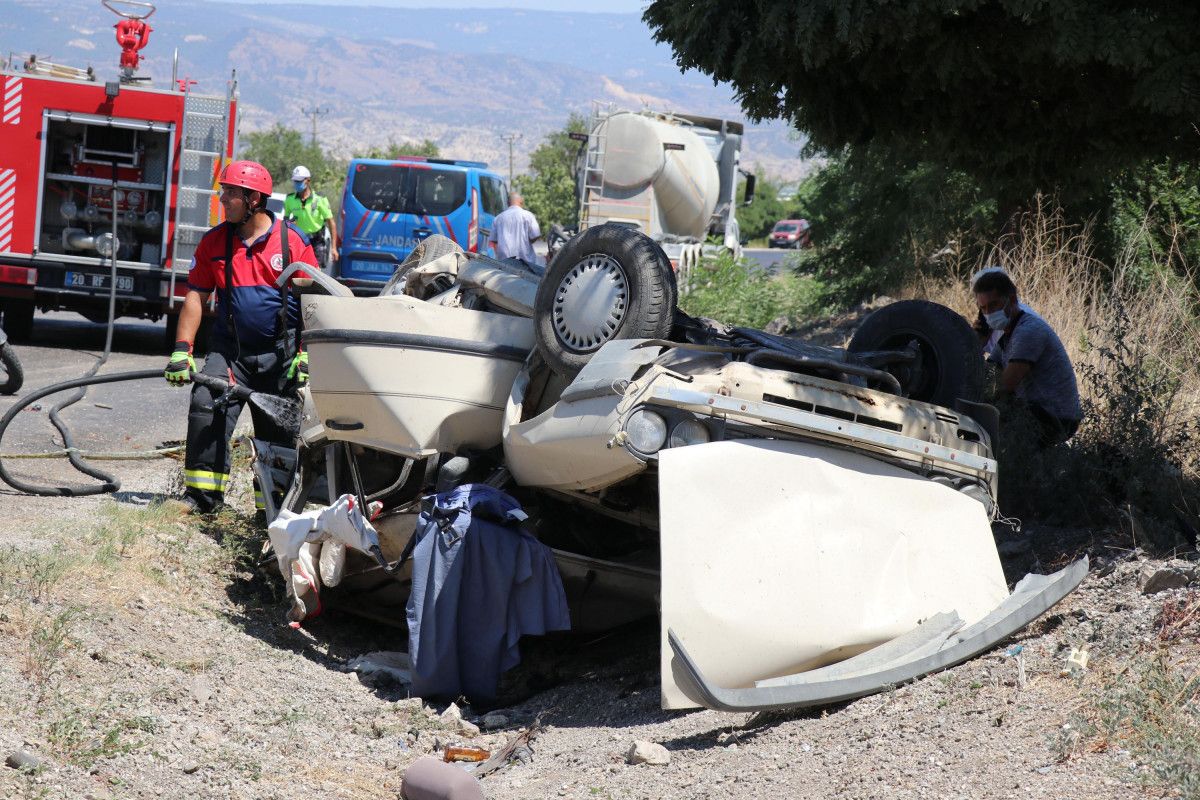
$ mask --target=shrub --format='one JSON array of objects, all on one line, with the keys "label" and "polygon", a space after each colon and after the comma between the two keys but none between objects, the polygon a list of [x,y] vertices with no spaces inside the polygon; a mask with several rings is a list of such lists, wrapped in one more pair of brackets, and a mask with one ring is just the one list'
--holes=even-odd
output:
[{"label": "shrub", "polygon": [[[1164,269],[1146,271],[1134,263],[1147,251],[1134,239],[1113,270],[1091,257],[1091,233],[1086,227],[1072,226],[1040,207],[1019,220],[1012,234],[1001,239],[977,265],[1001,263],[1013,276],[1022,298],[1056,329],[1076,368],[1086,417],[1071,442],[1042,452],[1031,446],[1020,419],[1005,419],[998,449],[1001,476],[1000,501],[1005,512],[1063,524],[1105,524],[1124,517],[1137,543],[1165,550],[1182,544],[1200,506],[1200,437],[1195,414],[1200,396],[1200,295],[1191,276]],[[930,297],[973,316],[966,274],[914,281],[905,292]]]},{"label": "shrub", "polygon": [[771,275],[745,260],[737,260],[726,254],[695,267],[683,278],[680,295],[680,305],[684,311],[694,316],[711,318],[730,325],[763,328],[777,318],[786,317],[791,325],[825,312],[824,289],[819,280],[813,277],[790,274]]}]

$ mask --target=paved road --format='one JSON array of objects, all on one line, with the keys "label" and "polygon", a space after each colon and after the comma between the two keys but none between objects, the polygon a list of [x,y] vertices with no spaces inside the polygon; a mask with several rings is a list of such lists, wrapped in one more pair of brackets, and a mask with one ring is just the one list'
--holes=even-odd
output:
[{"label": "paved road", "polygon": [[[188,391],[171,387],[160,379],[109,384],[90,388],[85,398],[62,413],[80,448],[96,450],[142,450],[156,448],[164,441],[182,439],[185,433]],[[39,314],[35,319],[32,341],[15,346],[26,376],[19,397],[50,384],[80,377],[95,364],[104,347],[105,326],[88,322],[74,313]],[[100,374],[164,367],[167,358],[163,351],[164,323],[124,320],[115,325],[113,351]],[[58,394],[39,401],[40,411],[24,410],[4,437],[2,452],[39,452],[61,448],[61,442],[46,416],[52,405],[70,394]],[[8,410],[14,403],[13,397],[0,397],[0,414]]]},{"label": "paved road", "polygon": [[743,253],[745,257],[755,262],[764,270],[770,273],[775,273],[780,269],[786,256],[792,251],[782,249],[760,248],[744,248]]}]

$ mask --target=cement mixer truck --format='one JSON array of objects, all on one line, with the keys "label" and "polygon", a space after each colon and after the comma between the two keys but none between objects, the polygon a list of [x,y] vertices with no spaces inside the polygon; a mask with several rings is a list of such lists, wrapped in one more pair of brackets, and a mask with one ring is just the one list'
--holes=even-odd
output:
[{"label": "cement mixer truck", "polygon": [[[587,133],[576,135],[583,142],[577,172],[579,192],[579,230],[609,222],[632,226],[659,242],[678,271],[685,273],[705,255],[712,255],[724,249],[740,256],[740,232],[736,216],[738,176],[747,176],[745,204],[753,198],[754,176],[738,168],[744,126],[740,122],[683,114],[645,111],[635,112],[596,107]],[[720,237],[721,245],[706,245],[709,236]]]}]

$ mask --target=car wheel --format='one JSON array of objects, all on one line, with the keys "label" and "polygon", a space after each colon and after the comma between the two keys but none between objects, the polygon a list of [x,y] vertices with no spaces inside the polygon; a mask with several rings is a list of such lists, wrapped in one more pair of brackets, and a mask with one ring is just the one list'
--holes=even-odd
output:
[{"label": "car wheel", "polygon": [[664,338],[670,333],[677,299],[677,286],[674,272],[664,250],[650,238],[625,226],[608,223],[590,228],[569,240],[554,258],[540,284],[535,301],[535,327],[537,348],[550,367],[560,374],[572,378],[604,343],[615,339]]},{"label": "car wheel", "polygon": [[913,364],[891,366],[887,369],[899,380],[904,396],[954,409],[957,398],[979,403],[982,396],[984,383],[983,362],[978,337],[964,318],[947,307],[924,300],[908,300],[894,303],[877,310],[866,318],[851,339],[848,350],[854,352],[904,349],[915,341],[918,354]]}]

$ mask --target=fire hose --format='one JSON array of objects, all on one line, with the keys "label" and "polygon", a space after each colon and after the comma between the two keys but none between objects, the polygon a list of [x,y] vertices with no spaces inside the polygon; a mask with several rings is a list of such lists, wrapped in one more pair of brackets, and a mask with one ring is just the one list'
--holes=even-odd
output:
[{"label": "fire hose", "polygon": [[[61,382],[39,389],[21,398],[0,419],[0,444],[10,425],[23,410],[43,397],[72,389],[79,389],[76,393],[54,405],[49,412],[49,419],[62,437],[63,449],[51,455],[55,457],[65,456],[77,471],[97,479],[101,483],[90,485],[62,486],[34,484],[17,478],[10,473],[4,463],[5,456],[0,456],[0,479],[18,491],[32,495],[73,497],[95,495],[119,491],[121,484],[115,477],[84,462],[88,454],[76,447],[70,430],[60,416],[60,411],[84,398],[88,386],[151,379],[163,379],[163,369],[147,369],[102,375],[96,375],[111,354],[114,327],[117,279],[116,270],[118,243],[116,235],[117,213],[114,201],[109,259],[110,265],[110,291],[104,351],[95,364],[80,378]],[[235,399],[254,403],[273,416],[298,413],[294,402],[257,393],[244,386],[200,373],[193,373],[193,381],[210,389],[215,395],[214,405],[221,405]],[[117,183],[115,162],[113,168],[114,198]],[[48,457],[45,453],[32,457]]]}]

